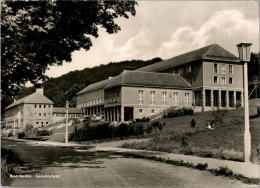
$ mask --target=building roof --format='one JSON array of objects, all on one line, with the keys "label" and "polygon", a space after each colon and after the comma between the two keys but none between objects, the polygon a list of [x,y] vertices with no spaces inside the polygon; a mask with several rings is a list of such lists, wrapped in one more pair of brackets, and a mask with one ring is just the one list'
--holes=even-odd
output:
[{"label": "building roof", "polygon": [[[66,113],[66,108],[64,107],[53,107],[53,113]],[[69,108],[69,109],[68,113],[75,114],[81,114],[82,113],[81,109],[77,108]]]},{"label": "building roof", "polygon": [[125,70],[119,75],[110,79],[110,80],[106,86],[105,89],[111,88],[119,86],[130,86],[147,87],[151,87],[170,88],[190,88],[191,86],[183,77],[178,74],[160,73],[151,72],[137,71],[133,71]]},{"label": "building roof", "polygon": [[53,104],[53,102],[42,94],[36,91],[36,92],[33,93],[18,100],[13,103],[5,108],[6,111],[8,109],[14,107],[21,104]]},{"label": "building roof", "polygon": [[182,54],[166,60],[150,65],[138,69],[136,70],[152,72],[153,71],[161,71],[181,65],[193,62],[199,60],[211,60],[224,61],[235,62],[239,62],[238,58],[217,44],[213,44],[184,54]]},{"label": "building roof", "polygon": [[103,80],[99,82],[93,83],[95,84],[91,84],[84,88],[84,89],[77,93],[77,95],[91,91],[98,90],[96,89],[101,89],[105,87],[109,81],[109,79],[105,79],[107,80]]}]

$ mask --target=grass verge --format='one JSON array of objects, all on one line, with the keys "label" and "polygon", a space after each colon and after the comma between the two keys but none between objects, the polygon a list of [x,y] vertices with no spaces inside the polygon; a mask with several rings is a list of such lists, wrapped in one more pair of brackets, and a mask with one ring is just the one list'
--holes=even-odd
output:
[{"label": "grass verge", "polygon": [[[159,120],[166,124],[164,130],[159,134],[152,134],[149,141],[126,143],[121,147],[145,150],[160,151],[172,153],[177,153],[189,155],[192,155],[238,161],[243,161],[243,136],[244,132],[243,111],[242,109],[225,111],[225,113],[217,112],[218,113],[222,113],[221,123],[215,124],[215,130],[206,129],[207,121],[214,119],[218,119],[217,115],[211,112],[198,113],[193,115]],[[260,163],[260,127],[259,125],[260,117],[250,120],[250,127],[252,146],[251,161],[253,162]],[[197,122],[195,128],[191,128],[191,122],[193,118]]]},{"label": "grass verge", "polygon": [[222,176],[241,181],[244,183],[248,184],[252,184],[259,185],[260,183],[260,178],[252,178],[244,177],[243,175],[239,174],[233,173],[233,171],[226,167],[221,167],[217,169],[208,169],[208,164],[206,163],[199,163],[195,165],[195,164],[181,160],[172,160],[168,158],[159,157],[150,155],[146,155],[138,153],[130,153],[120,152],[116,152],[116,153],[124,156],[125,157],[129,157],[136,158],[145,159],[163,162],[169,164],[177,166],[182,166],[190,168],[197,169],[202,171],[205,170],[212,173],[217,176]]}]

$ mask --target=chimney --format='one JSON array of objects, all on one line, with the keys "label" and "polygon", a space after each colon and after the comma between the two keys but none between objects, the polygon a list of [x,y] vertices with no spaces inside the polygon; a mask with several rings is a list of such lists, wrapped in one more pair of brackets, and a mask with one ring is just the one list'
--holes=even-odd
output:
[{"label": "chimney", "polygon": [[38,93],[42,95],[44,95],[43,91],[44,93],[44,91],[43,87],[39,88],[36,88],[36,93]]}]

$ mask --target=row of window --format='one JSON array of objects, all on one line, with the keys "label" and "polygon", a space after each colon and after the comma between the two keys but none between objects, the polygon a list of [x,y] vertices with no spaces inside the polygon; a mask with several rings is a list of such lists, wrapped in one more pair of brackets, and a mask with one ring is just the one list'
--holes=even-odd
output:
[{"label": "row of window", "polygon": [[[227,82],[226,77],[221,77],[221,84],[227,84]],[[214,76],[214,83],[219,83],[219,77],[218,76]],[[228,79],[228,84],[233,84],[233,79],[234,78],[230,77]]]},{"label": "row of window", "polygon": [[37,108],[43,108],[41,107],[46,108],[51,108],[51,105],[45,105],[37,104],[39,105],[35,104],[34,107]]},{"label": "row of window", "polygon": [[[47,116],[47,113],[38,113],[39,116],[43,116],[41,115],[46,116]],[[51,114],[52,113],[48,113],[49,117]],[[36,112],[35,114],[37,114]]]},{"label": "row of window", "polygon": [[[151,111],[151,114],[155,114],[155,110],[153,108]],[[139,113],[142,114],[143,114],[143,109],[139,109]]]},{"label": "row of window", "polygon": [[[138,101],[140,105],[144,104],[144,90],[139,90],[138,93]],[[178,98],[178,92],[173,92],[173,105],[176,105],[177,107],[179,99]],[[167,105],[167,93],[168,92],[164,91],[162,93],[162,103],[163,105]],[[184,99],[185,105],[189,105],[190,103],[190,93],[185,93],[185,95]],[[151,105],[155,105],[155,95],[156,91],[152,91],[150,92],[151,96]]]},{"label": "row of window", "polygon": [[[41,126],[42,125],[45,123],[43,122],[41,122]],[[36,122],[36,124],[39,124],[40,122]],[[48,125],[48,122],[46,122],[46,125]]]},{"label": "row of window", "polygon": [[176,68],[174,71],[175,74],[183,74],[191,72],[191,65],[188,65],[188,66],[181,68]]},{"label": "row of window", "polygon": [[88,106],[97,104],[101,104],[103,100],[101,99],[103,98],[99,98],[89,101],[87,101],[86,104]]},{"label": "row of window", "polygon": [[[226,69],[227,65],[225,64],[221,64],[220,67],[220,72],[222,74],[226,74],[227,72],[227,67]],[[219,66],[217,65],[220,65],[215,63],[213,66],[214,66],[213,70],[214,74],[215,74],[219,73]],[[233,69],[233,65],[228,65],[228,72],[229,74],[233,74],[234,70]]]},{"label": "row of window", "polygon": [[[80,117],[82,115],[78,114],[68,114],[68,117]],[[55,114],[56,117],[66,117],[66,114]]]}]

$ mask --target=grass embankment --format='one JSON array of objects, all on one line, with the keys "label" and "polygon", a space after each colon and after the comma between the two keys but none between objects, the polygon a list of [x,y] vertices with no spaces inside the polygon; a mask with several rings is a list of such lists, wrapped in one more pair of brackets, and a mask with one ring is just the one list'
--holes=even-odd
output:
[{"label": "grass embankment", "polygon": [[[168,119],[163,119],[159,121],[166,122],[166,125],[160,134],[154,134],[149,141],[133,143],[126,143],[121,147],[140,149],[160,151],[183,154],[226,159],[230,160],[243,161],[243,137],[244,131],[243,110],[239,109],[237,110],[231,110],[226,112],[223,117],[223,123],[216,125],[214,130],[210,130],[206,128],[207,121],[211,118],[212,114],[211,112],[197,113],[197,114]],[[252,139],[252,161],[260,163],[260,152],[259,154],[260,146],[260,117],[250,120],[250,128]],[[193,118],[196,122],[196,127],[191,129],[190,123]]]}]

